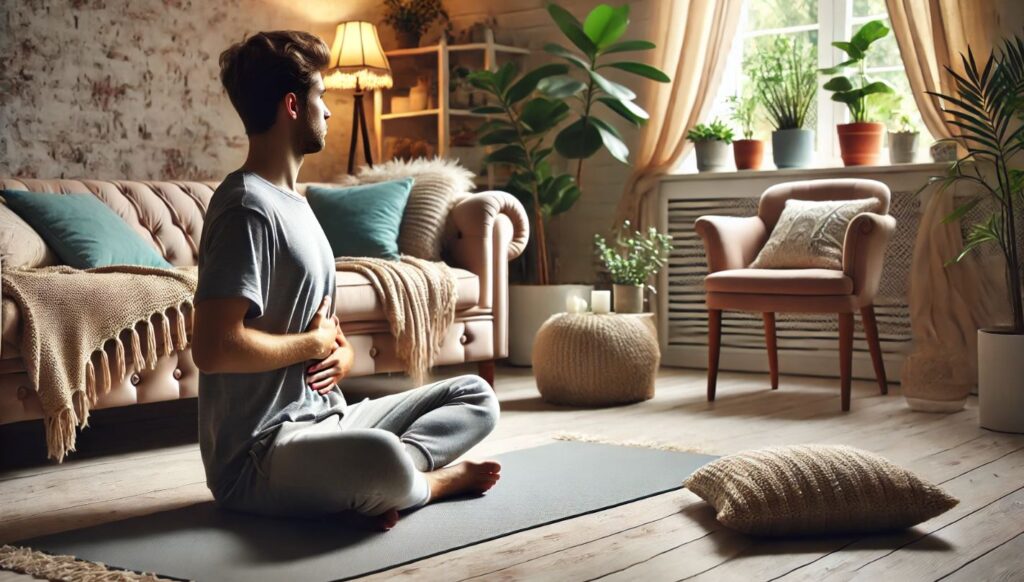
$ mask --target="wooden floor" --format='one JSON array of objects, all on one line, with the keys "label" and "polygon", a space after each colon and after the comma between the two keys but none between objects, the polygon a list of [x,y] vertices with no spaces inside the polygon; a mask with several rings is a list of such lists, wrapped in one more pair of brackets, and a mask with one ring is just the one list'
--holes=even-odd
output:
[{"label": "wooden floor", "polygon": [[[721,373],[717,403],[706,403],[704,373],[696,370],[663,369],[654,399],[634,405],[601,409],[578,409],[548,405],[540,399],[528,369],[499,368],[497,385],[502,411],[498,428],[466,458],[474,459],[549,443],[553,434],[564,430],[623,440],[641,439],[681,444],[711,453],[725,454],[768,445],[804,443],[842,443],[873,451],[913,471],[961,499],[954,509],[909,531],[890,535],[768,542],[749,538],[718,525],[709,507],[685,489],[512,535],[403,566],[364,580],[695,580],[956,580],[1023,580],[1024,574],[1024,437],[991,432],[978,428],[976,401],[972,398],[966,410],[952,415],[913,413],[905,406],[898,387],[882,397],[871,382],[854,382],[852,412],[841,414],[837,380],[784,376],[777,391],[769,391],[767,375]],[[0,543],[184,506],[208,499],[197,445],[191,444],[0,473]],[[0,580],[22,580],[26,577],[0,572]]]}]

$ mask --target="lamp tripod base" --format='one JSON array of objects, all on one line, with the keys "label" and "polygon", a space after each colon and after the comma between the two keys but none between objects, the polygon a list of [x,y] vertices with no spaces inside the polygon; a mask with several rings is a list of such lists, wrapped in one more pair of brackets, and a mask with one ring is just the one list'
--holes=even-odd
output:
[{"label": "lamp tripod base", "polygon": [[363,91],[357,91],[354,95],[353,117],[351,137],[348,162],[348,174],[354,174],[355,161],[357,141],[361,128],[364,158],[368,166],[373,167],[373,162],[363,103]]}]

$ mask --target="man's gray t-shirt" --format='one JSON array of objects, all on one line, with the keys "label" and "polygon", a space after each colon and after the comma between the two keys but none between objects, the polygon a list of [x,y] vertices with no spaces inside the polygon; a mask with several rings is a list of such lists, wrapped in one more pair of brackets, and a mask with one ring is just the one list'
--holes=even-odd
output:
[{"label": "man's gray t-shirt", "polygon": [[[198,264],[198,284],[194,299],[242,297],[250,300],[244,326],[277,335],[305,332],[325,296],[331,297],[330,313],[334,313],[335,270],[332,249],[306,198],[277,187],[253,173],[237,171],[228,175],[213,194],[202,230]],[[200,446],[209,486],[217,500],[228,496],[248,458],[254,443],[288,421],[318,420],[345,410],[346,402],[338,389],[322,396],[306,385],[306,369],[315,361],[311,360],[275,370],[258,373],[199,374],[199,414]]]}]

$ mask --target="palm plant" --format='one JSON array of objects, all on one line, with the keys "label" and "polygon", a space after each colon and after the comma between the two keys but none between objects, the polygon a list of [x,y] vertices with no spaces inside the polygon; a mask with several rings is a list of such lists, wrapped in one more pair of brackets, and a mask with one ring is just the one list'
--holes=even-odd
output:
[{"label": "palm plant", "polygon": [[962,58],[965,73],[960,74],[947,67],[956,84],[955,95],[927,92],[942,101],[950,123],[961,130],[954,138],[966,147],[967,153],[953,164],[945,176],[932,178],[944,188],[963,181],[980,187],[983,194],[958,207],[944,219],[946,223],[961,219],[986,199],[995,201],[995,209],[986,219],[970,226],[963,251],[950,262],[957,262],[978,247],[990,243],[997,244],[1006,262],[1006,273],[1013,323],[1013,333],[1024,334],[1024,290],[1021,285],[1020,239],[1017,234],[1017,217],[1024,202],[1024,171],[1012,166],[1010,161],[1024,149],[1024,39],[1017,37],[1006,41],[1000,49],[992,52],[984,63],[979,64],[970,49]]}]

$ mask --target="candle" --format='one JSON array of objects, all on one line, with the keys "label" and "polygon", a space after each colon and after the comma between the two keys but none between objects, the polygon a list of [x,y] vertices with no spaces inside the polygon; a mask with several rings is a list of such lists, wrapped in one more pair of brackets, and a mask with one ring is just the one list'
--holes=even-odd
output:
[{"label": "candle", "polygon": [[584,299],[576,295],[569,295],[566,300],[566,311],[569,313],[576,314],[587,311],[587,304]]},{"label": "candle", "polygon": [[606,290],[595,290],[591,292],[591,301],[592,311],[597,314],[606,314],[610,312],[611,292]]}]

